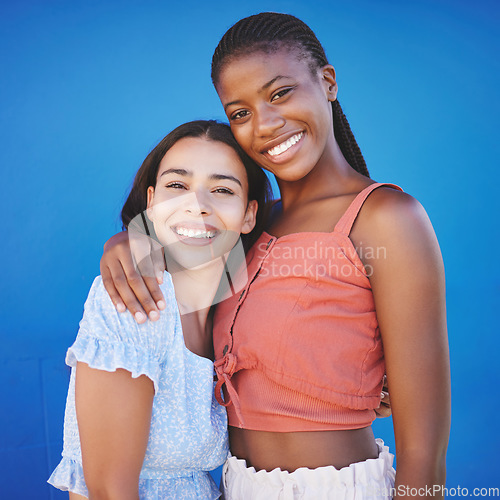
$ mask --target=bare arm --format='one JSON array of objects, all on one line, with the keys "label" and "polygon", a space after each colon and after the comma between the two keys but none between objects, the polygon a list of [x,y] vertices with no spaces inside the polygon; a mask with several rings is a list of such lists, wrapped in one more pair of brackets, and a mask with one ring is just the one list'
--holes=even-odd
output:
[{"label": "bare arm", "polygon": [[367,201],[369,211],[352,233],[355,238],[362,238],[363,244],[382,251],[364,255],[376,255],[364,262],[372,270],[371,281],[384,349],[396,440],[397,473],[395,485],[398,497],[404,497],[409,488],[422,488],[429,487],[440,498],[441,492],[436,489],[445,483],[445,462],[450,426],[450,387],[449,358],[446,323],[444,270],[440,250],[431,224],[421,205],[408,195],[387,188],[376,191]]},{"label": "bare arm", "polygon": [[100,270],[104,285],[110,297],[118,311],[122,312],[129,309],[138,323],[144,323],[148,316],[150,320],[156,321],[159,317],[159,309],[164,309],[165,305],[163,296],[158,285],[162,280],[163,272],[165,268],[163,256],[161,249],[152,247],[150,238],[138,235],[130,240],[128,231],[124,231],[113,236],[106,242],[100,264]]},{"label": "bare arm", "polygon": [[71,492],[69,492],[69,500],[87,500],[87,498],[81,495]]},{"label": "bare arm", "polygon": [[86,364],[78,361],[75,384],[75,399],[82,454],[82,460],[85,480],[89,493],[90,500],[139,500],[138,488],[140,471],[143,463],[148,441],[154,392],[153,382],[144,375],[134,379],[128,371],[120,369],[114,372],[108,372],[91,368]]}]

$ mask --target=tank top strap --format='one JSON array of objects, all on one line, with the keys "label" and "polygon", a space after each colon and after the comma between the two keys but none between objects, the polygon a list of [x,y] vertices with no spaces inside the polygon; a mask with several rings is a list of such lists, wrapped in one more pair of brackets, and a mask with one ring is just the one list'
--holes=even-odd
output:
[{"label": "tank top strap", "polygon": [[349,236],[353,225],[365,201],[372,191],[382,186],[391,187],[398,190],[403,191],[400,187],[394,184],[386,183],[373,183],[361,191],[352,202],[334,228],[334,232],[343,234]]}]

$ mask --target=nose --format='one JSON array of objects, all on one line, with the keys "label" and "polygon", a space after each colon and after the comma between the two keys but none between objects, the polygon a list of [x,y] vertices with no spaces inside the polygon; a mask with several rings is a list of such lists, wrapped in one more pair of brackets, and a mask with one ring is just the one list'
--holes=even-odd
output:
[{"label": "nose", "polygon": [[260,137],[267,137],[273,135],[277,130],[285,125],[285,120],[278,111],[279,110],[275,106],[265,103],[256,113],[256,134]]},{"label": "nose", "polygon": [[207,193],[200,191],[186,194],[184,201],[184,207],[185,211],[191,215],[196,216],[208,215],[212,213],[211,207]]}]

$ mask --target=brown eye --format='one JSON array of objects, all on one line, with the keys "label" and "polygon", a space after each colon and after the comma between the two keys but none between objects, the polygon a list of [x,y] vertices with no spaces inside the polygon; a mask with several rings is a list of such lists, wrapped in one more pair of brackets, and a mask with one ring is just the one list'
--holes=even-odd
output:
[{"label": "brown eye", "polygon": [[245,118],[249,115],[249,112],[246,110],[242,110],[236,112],[230,116],[230,120],[234,121],[239,120]]},{"label": "brown eye", "polygon": [[169,183],[165,186],[166,188],[181,189],[185,189],[185,186],[182,184],[178,182],[172,182],[170,183]]},{"label": "brown eye", "polygon": [[223,187],[219,187],[221,188],[218,188],[213,191],[214,193],[229,194],[231,195],[235,193],[234,192],[228,188]]},{"label": "brown eye", "polygon": [[280,90],[274,94],[273,95],[271,98],[271,102],[272,102],[284,96],[289,93],[292,89],[293,88],[288,88]]}]

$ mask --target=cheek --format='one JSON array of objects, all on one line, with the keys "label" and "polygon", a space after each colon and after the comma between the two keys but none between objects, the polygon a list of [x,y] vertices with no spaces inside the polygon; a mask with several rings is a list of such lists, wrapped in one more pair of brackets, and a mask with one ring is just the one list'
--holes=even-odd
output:
[{"label": "cheek", "polygon": [[237,126],[233,126],[231,129],[232,133],[238,143],[246,153],[250,156],[251,154],[251,149],[250,151],[252,132],[251,126],[248,122],[248,124]]},{"label": "cheek", "polygon": [[235,200],[235,202],[228,204],[224,209],[224,214],[221,214],[225,225],[228,230],[240,233],[242,227],[244,223],[245,215],[246,203],[245,206],[241,200]]},{"label": "cheek", "polygon": [[160,221],[164,220],[165,216],[165,212],[164,208],[161,203],[156,203],[150,210],[150,216],[151,220],[155,223],[159,223]]},{"label": "cheek", "polygon": [[179,201],[174,198],[166,196],[158,196],[155,200],[155,202],[152,208],[154,217],[161,219],[167,218],[173,214],[177,209],[180,203]]},{"label": "cheek", "polygon": [[328,102],[318,110],[318,112],[316,115],[316,119],[319,125],[324,132],[327,136],[333,129],[333,120],[332,107],[330,102]]}]

